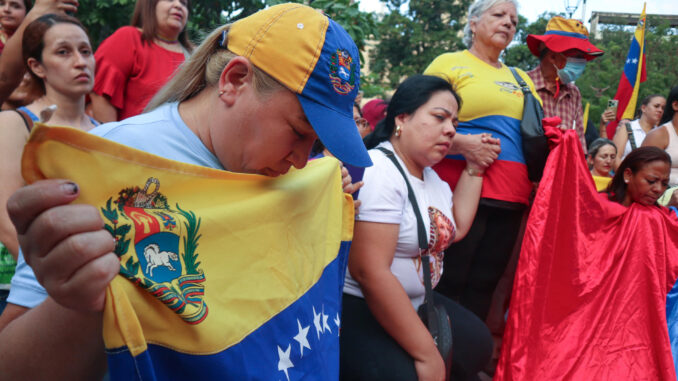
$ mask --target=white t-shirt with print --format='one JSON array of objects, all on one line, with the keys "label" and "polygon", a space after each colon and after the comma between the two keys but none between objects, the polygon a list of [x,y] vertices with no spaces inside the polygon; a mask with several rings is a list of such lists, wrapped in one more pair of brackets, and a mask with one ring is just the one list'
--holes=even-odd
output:
[{"label": "white t-shirt with print", "polygon": [[[362,202],[355,220],[360,221],[394,224],[399,224],[399,235],[391,270],[402,285],[416,309],[423,303],[425,293],[418,240],[416,218],[408,198],[407,186],[401,174],[390,159],[382,152],[373,148],[369,153],[374,165],[366,168],[363,180],[365,185],[361,188],[358,199]],[[456,229],[452,214],[452,193],[447,183],[441,180],[434,170],[428,167],[423,171],[423,181],[409,174],[403,162],[398,158],[402,167],[406,172],[416,198],[424,224],[429,235],[429,249],[431,253],[432,287],[437,284],[442,273],[442,262],[444,251],[453,240]],[[344,292],[351,295],[363,297],[360,287],[347,270]],[[378,145],[394,152],[393,147],[388,141]],[[381,237],[373,237],[377,241]]]}]

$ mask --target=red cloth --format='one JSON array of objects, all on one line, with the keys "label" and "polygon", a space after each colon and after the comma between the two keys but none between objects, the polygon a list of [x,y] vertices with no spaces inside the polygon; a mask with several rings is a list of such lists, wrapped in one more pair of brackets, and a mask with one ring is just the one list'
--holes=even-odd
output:
[{"label": "red cloth", "polygon": [[178,67],[185,59],[184,54],[170,51],[159,46],[154,43],[142,42],[140,31],[134,27],[126,26],[118,30],[101,43],[95,54],[96,64],[95,84],[93,90],[96,94],[108,96],[112,105],[118,109],[118,119],[120,120],[140,114],[153,96],[171,77]]},{"label": "red cloth", "polygon": [[666,296],[678,278],[678,223],[666,208],[634,204],[628,208],[610,201],[603,195],[597,194],[576,135],[573,131],[567,131],[557,143],[550,156],[529,217],[514,283],[514,288],[500,360],[494,380],[676,380],[670,345],[666,317]]}]

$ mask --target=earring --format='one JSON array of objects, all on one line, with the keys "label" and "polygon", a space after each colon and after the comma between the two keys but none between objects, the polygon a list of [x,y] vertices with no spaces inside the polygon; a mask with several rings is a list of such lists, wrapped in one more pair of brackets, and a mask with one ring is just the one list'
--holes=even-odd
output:
[{"label": "earring", "polygon": [[402,133],[402,129],[400,125],[396,125],[395,131],[395,135],[396,137],[400,137],[401,133]]},{"label": "earring", "polygon": [[629,182],[629,180],[628,179],[624,179],[624,181],[627,185]]},{"label": "earring", "polygon": [[218,96],[222,96],[225,92],[225,90],[221,90],[220,92],[219,90]]}]

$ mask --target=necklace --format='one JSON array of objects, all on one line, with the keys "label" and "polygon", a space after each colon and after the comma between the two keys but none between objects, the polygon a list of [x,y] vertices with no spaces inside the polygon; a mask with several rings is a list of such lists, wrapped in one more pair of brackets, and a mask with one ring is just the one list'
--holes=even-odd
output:
[{"label": "necklace", "polygon": [[156,37],[155,38],[160,41],[169,44],[174,44],[179,43],[179,40],[177,39],[169,40],[171,39],[166,39],[160,36],[161,35],[156,35]]}]

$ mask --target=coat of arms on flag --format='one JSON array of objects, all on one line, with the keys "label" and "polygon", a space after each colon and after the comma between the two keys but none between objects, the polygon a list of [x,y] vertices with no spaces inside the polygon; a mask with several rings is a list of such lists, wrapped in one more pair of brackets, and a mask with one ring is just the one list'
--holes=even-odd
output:
[{"label": "coat of arms on flag", "polygon": [[116,240],[115,252],[121,259],[121,274],[147,291],[164,303],[190,325],[200,323],[207,315],[208,309],[203,299],[205,275],[199,267],[197,248],[198,247],[200,220],[193,212],[182,210],[178,203],[175,210],[171,209],[165,196],[159,192],[160,184],[158,179],[149,177],[144,188],[131,187],[121,190],[116,200],[108,199],[105,206],[100,208],[105,221],[105,227]]}]

